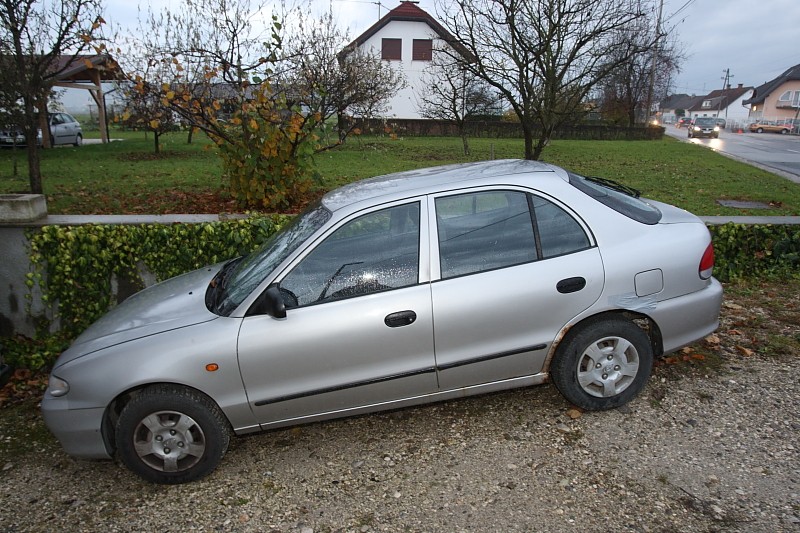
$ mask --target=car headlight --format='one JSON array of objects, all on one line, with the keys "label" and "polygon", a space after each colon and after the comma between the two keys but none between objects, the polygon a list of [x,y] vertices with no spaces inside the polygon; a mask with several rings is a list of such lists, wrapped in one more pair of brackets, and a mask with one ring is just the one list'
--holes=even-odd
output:
[{"label": "car headlight", "polygon": [[60,397],[66,395],[69,391],[69,385],[66,381],[51,374],[49,378],[48,385],[48,390],[52,396],[56,397]]},{"label": "car headlight", "polygon": [[699,131],[702,129],[698,126],[694,126],[694,131]]},{"label": "car headlight", "polygon": [[720,130],[719,126],[715,126],[714,129],[715,132],[721,131]]}]

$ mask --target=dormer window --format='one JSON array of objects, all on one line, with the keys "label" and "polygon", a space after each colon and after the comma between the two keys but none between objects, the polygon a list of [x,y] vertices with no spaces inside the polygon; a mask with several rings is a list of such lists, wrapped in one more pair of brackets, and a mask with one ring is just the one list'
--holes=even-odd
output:
[{"label": "dormer window", "polygon": [[701,107],[705,109],[711,108],[711,100],[704,100]]}]

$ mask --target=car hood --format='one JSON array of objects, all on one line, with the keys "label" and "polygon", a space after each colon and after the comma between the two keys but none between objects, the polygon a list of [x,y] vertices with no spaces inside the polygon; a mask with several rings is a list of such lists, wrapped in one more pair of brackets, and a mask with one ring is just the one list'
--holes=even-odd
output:
[{"label": "car hood", "polygon": [[76,358],[101,349],[140,338],[216,319],[218,316],[209,311],[205,304],[205,295],[208,284],[220,269],[221,264],[195,271],[173,278],[145,289],[129,298],[111,310],[85,330],[61,356],[57,362],[56,367]]}]

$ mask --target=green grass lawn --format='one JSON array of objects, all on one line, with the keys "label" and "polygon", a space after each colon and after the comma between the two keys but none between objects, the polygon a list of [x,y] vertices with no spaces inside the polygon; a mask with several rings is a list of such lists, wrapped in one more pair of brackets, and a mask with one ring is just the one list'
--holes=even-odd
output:
[{"label": "green grass lawn", "polygon": [[[189,209],[207,212],[229,211],[236,208],[227,200],[220,162],[211,143],[203,135],[196,135],[192,145],[186,143],[186,132],[162,136],[162,154],[154,154],[152,136],[139,132],[114,132],[110,136],[125,140],[104,145],[86,145],[79,148],[63,147],[42,152],[42,173],[50,213],[185,212]],[[660,141],[554,141],[543,153],[544,160],[583,174],[601,176],[614,179],[641,190],[644,196],[674,204],[700,215],[800,215],[800,185],[775,175],[729,159],[702,147],[666,138]],[[326,190],[354,180],[391,172],[436,165],[497,158],[519,158],[523,152],[522,139],[471,139],[472,156],[464,157],[461,151],[461,140],[454,138],[421,138],[355,137],[342,147],[316,156],[316,164],[321,177],[320,189]],[[3,150],[0,154],[0,193],[27,192],[27,170],[24,151]],[[718,206],[717,199],[758,201],[775,205],[771,210],[742,210]],[[98,132],[87,132],[87,137],[99,137]],[[14,159],[18,170],[14,176]]]}]

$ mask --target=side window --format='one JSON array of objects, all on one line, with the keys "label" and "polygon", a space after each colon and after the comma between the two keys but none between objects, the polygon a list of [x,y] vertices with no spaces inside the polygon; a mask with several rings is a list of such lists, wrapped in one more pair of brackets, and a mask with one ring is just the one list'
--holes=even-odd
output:
[{"label": "side window", "polygon": [[366,214],[347,223],[330,235],[303,259],[279,284],[286,304],[289,308],[364,295],[380,291],[418,284],[419,246],[419,224],[420,212],[419,203],[412,203]]},{"label": "side window", "polygon": [[562,209],[549,201],[537,196],[532,196],[535,216],[542,254],[542,258],[549,258],[586,249],[590,246],[590,242],[584,230],[576,220]]},{"label": "side window", "polygon": [[439,250],[442,279],[505,267],[536,260],[537,256],[532,221],[526,193],[513,191],[488,191],[437,198],[435,202],[439,242]]}]

